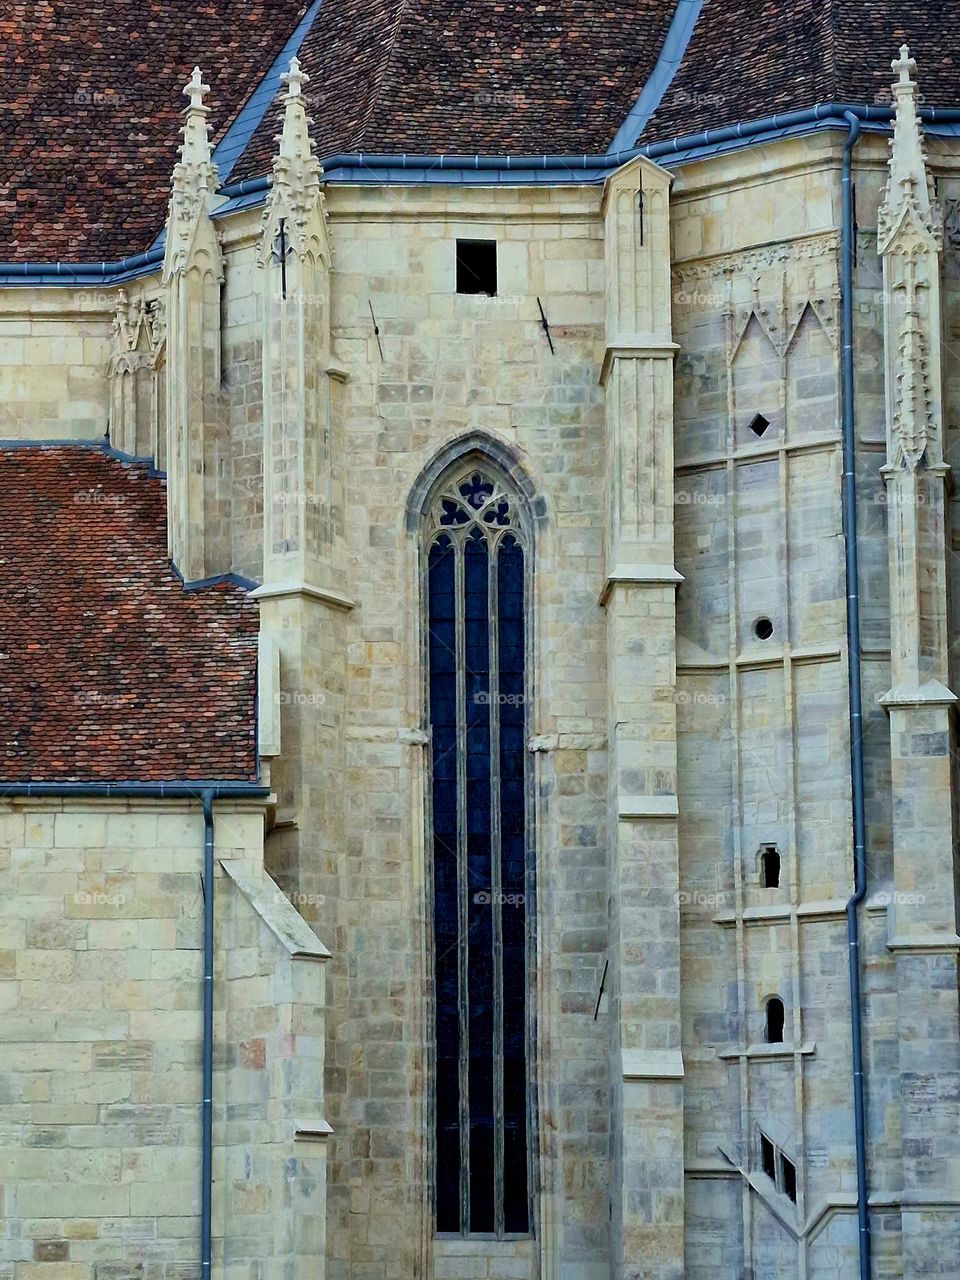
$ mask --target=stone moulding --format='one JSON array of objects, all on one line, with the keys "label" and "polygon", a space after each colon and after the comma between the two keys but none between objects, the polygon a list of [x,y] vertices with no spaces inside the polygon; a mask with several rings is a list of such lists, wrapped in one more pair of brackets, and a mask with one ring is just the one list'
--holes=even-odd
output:
[{"label": "stone moulding", "polygon": [[647,818],[679,818],[678,799],[676,795],[646,796],[620,795],[618,805],[618,820],[625,821]]},{"label": "stone moulding", "polygon": [[679,1079],[684,1078],[684,1066],[681,1050],[651,1050],[626,1048],[621,1050],[622,1072],[624,1081]]},{"label": "stone moulding", "polygon": [[599,606],[605,606],[615,588],[623,585],[677,586],[683,582],[684,578],[673,566],[649,564],[622,564],[614,566],[606,577],[598,599]]},{"label": "stone moulding", "polygon": [[356,607],[356,602],[350,597],[331,588],[320,587],[307,582],[299,582],[291,580],[274,584],[265,584],[250,592],[250,599],[260,600],[300,595],[317,600],[340,610],[349,611]]}]

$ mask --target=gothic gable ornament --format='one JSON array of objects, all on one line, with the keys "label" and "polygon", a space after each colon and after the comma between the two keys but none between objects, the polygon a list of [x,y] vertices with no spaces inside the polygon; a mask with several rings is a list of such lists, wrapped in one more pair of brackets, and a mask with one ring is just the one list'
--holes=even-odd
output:
[{"label": "gothic gable ornament", "polygon": [[904,254],[939,252],[942,245],[943,218],[935,197],[932,180],[926,170],[926,157],[917,110],[916,84],[912,77],[917,65],[905,44],[891,67],[899,77],[892,87],[895,109],[894,134],[890,144],[889,174],[878,216],[878,253],[883,254],[894,252]]},{"label": "gothic gable ornament", "polygon": [[299,61],[295,56],[291,61],[290,70],[280,78],[287,91],[282,101],[282,131],[277,137],[278,151],[274,159],[271,186],[264,209],[259,254],[260,265],[266,265],[273,255],[294,253],[302,260],[310,253],[317,259],[329,263],[330,251],[321,188],[322,170],[313,148],[302,88],[310,79],[301,69]]},{"label": "gothic gable ornament", "polygon": [[222,258],[215,230],[210,218],[219,182],[217,167],[213,164],[207,119],[209,112],[203,101],[211,89],[203,81],[199,67],[195,67],[191,79],[183,90],[190,102],[184,114],[183,140],[180,150],[180,158],[173,171],[172,188],[167,225],[163,278],[166,284],[174,274],[193,266],[210,273],[219,281],[223,278]]}]

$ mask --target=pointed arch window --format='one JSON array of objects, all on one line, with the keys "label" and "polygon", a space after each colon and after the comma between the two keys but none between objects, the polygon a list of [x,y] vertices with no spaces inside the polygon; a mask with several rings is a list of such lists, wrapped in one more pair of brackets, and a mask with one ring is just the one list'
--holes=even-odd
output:
[{"label": "pointed arch window", "polygon": [[526,719],[529,546],[517,498],[494,467],[474,461],[451,471],[428,507],[425,529],[427,640],[427,710],[431,733],[430,819],[431,823],[435,1064],[434,1119],[436,1224],[438,1232],[502,1237],[530,1232],[529,1053],[530,928],[534,876],[528,838]]}]

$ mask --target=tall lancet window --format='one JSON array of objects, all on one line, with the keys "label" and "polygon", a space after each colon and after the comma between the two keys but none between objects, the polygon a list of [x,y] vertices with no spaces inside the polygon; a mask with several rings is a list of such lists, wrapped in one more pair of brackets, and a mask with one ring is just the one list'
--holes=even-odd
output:
[{"label": "tall lancet window", "polygon": [[435,1007],[435,1164],[436,1223],[438,1232],[501,1237],[530,1232],[528,1043],[530,1039],[529,922],[532,917],[533,865],[528,856],[526,774],[526,686],[528,542],[515,497],[492,466],[474,463],[451,472],[429,509],[426,536],[428,704],[432,749],[430,799],[432,838],[433,955]]}]

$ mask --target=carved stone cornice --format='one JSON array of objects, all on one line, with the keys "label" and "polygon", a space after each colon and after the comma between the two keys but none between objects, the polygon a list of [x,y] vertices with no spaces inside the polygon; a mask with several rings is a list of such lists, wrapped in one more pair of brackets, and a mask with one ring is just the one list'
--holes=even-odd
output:
[{"label": "carved stone cornice", "polygon": [[839,247],[839,238],[835,231],[796,239],[677,264],[672,270],[672,279],[676,282],[691,280],[715,280],[722,276],[749,274],[765,268],[826,257],[835,256]]}]

